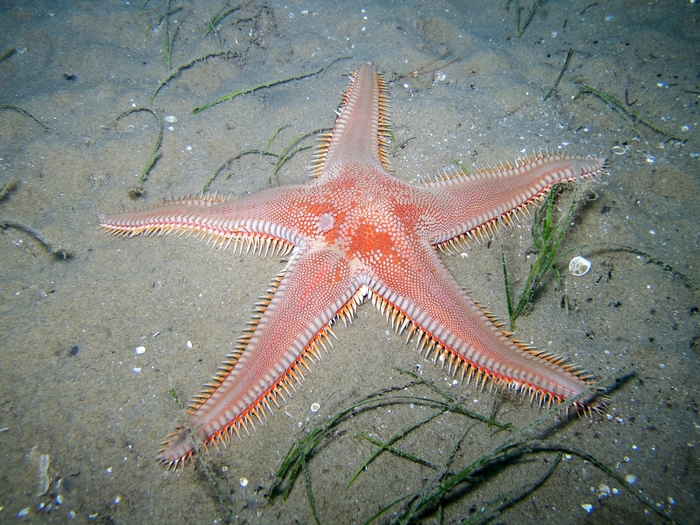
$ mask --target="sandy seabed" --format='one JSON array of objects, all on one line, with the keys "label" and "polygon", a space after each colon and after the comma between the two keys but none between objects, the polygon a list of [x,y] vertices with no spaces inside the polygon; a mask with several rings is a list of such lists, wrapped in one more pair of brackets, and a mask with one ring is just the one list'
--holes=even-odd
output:
[{"label": "sandy seabed", "polygon": [[[160,443],[183,417],[170,391],[185,400],[198,392],[233,346],[258,299],[282,265],[280,258],[256,258],[173,237],[118,239],[99,232],[96,213],[156,204],[163,198],[199,193],[215,174],[210,190],[234,196],[307,180],[313,150],[299,151],[274,175],[275,158],[250,154],[217,169],[238,153],[262,148],[282,128],[267,150],[279,154],[296,136],[331,126],[350,71],[371,60],[386,78],[396,142],[389,155],[397,177],[413,183],[457,162],[469,170],[541,150],[607,156],[610,174],[581,185],[578,210],[561,250],[594,243],[619,243],[654,257],[601,247],[576,250],[592,262],[592,270],[579,278],[567,272],[568,258],[559,265],[570,308],[562,308],[563,292],[550,274],[527,316],[518,319],[517,338],[567,357],[601,378],[632,375],[611,392],[609,406],[591,418],[550,418],[523,436],[590,454],[612,469],[618,479],[577,455],[564,455],[547,480],[498,515],[499,523],[694,523],[700,513],[698,358],[700,331],[698,306],[700,197],[699,85],[700,5],[688,1],[540,2],[528,21],[532,2],[521,1],[521,36],[517,36],[517,2],[246,2],[222,19],[207,36],[207,22],[227,6],[217,1],[172,2],[166,24],[167,2],[3,2],[0,6],[0,53],[16,49],[0,62],[0,187],[14,183],[0,205],[0,379],[0,521],[95,523],[311,523],[314,519],[302,476],[286,501],[267,498],[282,459],[304,429],[371,392],[412,381],[396,367],[413,370],[470,409],[522,429],[545,414],[520,398],[467,388],[403,343],[371,305],[361,306],[351,328],[337,328],[338,340],[285,406],[249,436],[174,472],[155,462]],[[418,463],[384,452],[348,487],[349,479],[376,449],[361,433],[383,441],[432,414],[430,407],[416,404],[379,407],[345,420],[308,462],[308,477],[320,523],[362,523],[398,497],[425,489],[493,449],[510,435],[452,413],[442,414],[394,444],[426,462]],[[507,318],[501,259],[502,245],[515,289],[522,284],[531,264],[530,221],[524,220],[489,243],[444,259],[457,280],[498,317]],[[445,524],[480,519],[541,478],[557,460],[556,453],[538,453],[490,470],[451,494],[441,513]],[[321,74],[255,91],[193,115],[192,110],[231,92],[318,70],[340,58]],[[139,183],[164,123],[160,155],[144,183]],[[209,53],[219,53],[182,70],[148,100],[170,71]],[[617,110],[594,93],[577,96],[584,85],[616,98],[625,109]],[[544,101],[571,49],[573,55],[553,95]],[[434,397],[433,390],[417,385],[409,393]],[[403,501],[378,521],[388,521],[406,505]],[[138,186],[145,192],[135,203],[128,193]],[[440,515],[427,513],[420,522],[437,523]],[[170,70],[166,64],[165,41],[170,41]],[[634,497],[618,480],[631,481]],[[632,116],[643,117],[664,134]]]}]

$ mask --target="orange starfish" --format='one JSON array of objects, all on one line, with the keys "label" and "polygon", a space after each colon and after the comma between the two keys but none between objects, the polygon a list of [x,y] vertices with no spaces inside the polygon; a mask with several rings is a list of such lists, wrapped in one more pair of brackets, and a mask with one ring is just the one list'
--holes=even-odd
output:
[{"label": "orange starfish", "polygon": [[[250,425],[287,394],[293,382],[300,382],[301,367],[319,358],[320,347],[326,348],[334,321],[351,319],[357,306],[369,297],[398,332],[417,337],[418,348],[456,374],[483,382],[489,380],[502,387],[527,393],[541,404],[560,402],[581,394],[588,388],[587,376],[563,360],[514,341],[458,285],[438,257],[436,247],[448,249],[475,237],[490,236],[498,221],[509,223],[514,213],[542,199],[555,184],[591,176],[604,170],[605,158],[539,155],[505,168],[484,170],[469,176],[457,171],[420,185],[410,185],[389,175],[385,144],[389,126],[383,80],[371,64],[365,64],[354,74],[332,132],[326,137],[315,168],[316,179],[308,184],[270,189],[232,201],[208,197],[174,200],[152,209],[98,216],[102,230],[122,236],[194,232],[226,249],[232,242],[234,249],[289,254],[289,260],[254,314],[252,324],[208,386],[191,403],[186,427],[178,427],[165,443],[158,458],[168,466],[179,466],[201,446],[215,445]],[[586,407],[594,396],[577,401],[577,407]]]}]

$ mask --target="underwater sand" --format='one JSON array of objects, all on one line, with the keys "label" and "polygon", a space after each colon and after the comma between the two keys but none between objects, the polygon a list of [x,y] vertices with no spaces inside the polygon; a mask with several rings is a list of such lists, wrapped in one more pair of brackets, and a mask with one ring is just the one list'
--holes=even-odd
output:
[{"label": "underwater sand", "polygon": [[[516,34],[516,2],[250,2],[221,21],[215,33],[205,36],[207,21],[224,7],[222,1],[173,2],[168,22],[172,67],[223,49],[231,53],[198,62],[169,81],[149,103],[153,91],[168,74],[164,56],[166,2],[139,2],[7,2],[0,4],[0,52],[17,49],[0,63],[0,104],[24,109],[0,108],[0,187],[13,180],[17,183],[0,203],[0,308],[0,523],[313,523],[303,475],[285,500],[267,498],[281,461],[306,423],[315,424],[370,392],[411,382],[396,367],[412,370],[461,401],[462,406],[522,428],[545,414],[522,399],[467,387],[405,345],[370,304],[362,305],[351,327],[334,329],[339,339],[290,400],[251,435],[174,472],[155,462],[160,443],[183,417],[170,392],[173,388],[183,402],[199,391],[233,347],[259,297],[282,266],[282,261],[217,251],[203,243],[174,237],[118,239],[98,231],[96,213],[148,206],[168,197],[199,193],[224,161],[243,151],[262,148],[278,129],[286,126],[268,149],[279,153],[296,135],[331,126],[350,71],[371,60],[386,78],[397,148],[389,154],[396,177],[413,183],[459,161],[468,170],[544,150],[607,156],[610,174],[580,186],[578,210],[561,251],[592,243],[621,243],[649,254],[697,283],[700,231],[699,4],[686,1],[541,2],[519,39]],[[582,278],[568,274],[568,258],[559,264],[570,307],[567,313],[555,278],[550,273],[528,315],[517,320],[517,338],[565,356],[599,377],[634,375],[609,394],[609,405],[591,418],[549,419],[526,436],[584,451],[609,466],[662,514],[645,509],[618,481],[577,456],[564,457],[545,483],[497,516],[498,523],[630,523],[697,522],[700,509],[698,357],[700,334],[697,287],[646,257],[603,248],[577,250],[593,264]],[[362,523],[391,502],[440,478],[441,471],[384,452],[347,488],[350,478],[375,449],[358,431],[384,441],[432,412],[416,404],[377,408],[348,419],[307,464],[316,508],[321,523]],[[508,318],[500,256],[504,248],[514,290],[521,288],[530,266],[530,220],[500,231],[495,241],[443,259],[459,282],[500,319]],[[451,413],[441,415],[394,445],[454,473],[503,441],[509,435]],[[458,491],[442,511],[445,524],[478,517],[486,504],[543,476],[557,456],[543,453],[527,456]],[[313,149],[298,152],[273,176],[274,159],[251,154],[233,162],[216,177],[209,189],[233,196],[307,180]],[[193,116],[192,110],[230,92],[317,70],[341,57],[323,73],[234,98]],[[591,93],[574,99],[583,84],[612,95],[675,139],[630,119]],[[129,197],[153,151],[161,119],[167,117],[160,156],[143,185],[146,194],[135,202]],[[32,229],[69,259],[56,258],[19,224]],[[575,52],[554,94],[545,102],[571,48]],[[416,386],[411,393],[435,397],[433,390]],[[115,118],[134,108],[151,108],[127,116],[114,123]],[[522,25],[532,4],[522,0]],[[427,514],[420,522],[438,523],[437,514]],[[455,443],[465,436],[451,463]],[[557,202],[566,207],[570,191]]]}]

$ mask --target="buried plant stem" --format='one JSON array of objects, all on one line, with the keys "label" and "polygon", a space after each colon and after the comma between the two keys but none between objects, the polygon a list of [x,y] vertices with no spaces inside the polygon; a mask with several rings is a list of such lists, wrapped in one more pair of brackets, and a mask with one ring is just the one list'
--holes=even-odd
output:
[{"label": "buried plant stem", "polygon": [[[516,37],[520,38],[531,21],[533,17],[538,6],[538,0],[534,0],[533,4],[523,22],[522,17],[522,12],[525,8],[520,6],[519,0],[515,0],[515,9]],[[512,0],[508,0],[506,4],[506,10],[509,10]]]},{"label": "buried plant stem", "polygon": [[[534,0],[533,4],[528,13],[522,25],[522,27],[518,26],[518,32],[517,37],[520,38],[531,21],[533,17],[538,6],[538,0]],[[518,1],[516,0],[516,5]]]},{"label": "buried plant stem", "polygon": [[[45,238],[40,232],[20,222],[9,219],[0,218],[0,229],[14,228],[23,231],[31,236],[51,255],[62,260],[66,260],[72,256],[67,250],[63,249],[60,245],[56,246]],[[4,199],[7,195],[15,189],[17,185],[16,179],[11,179],[0,187],[0,200]]]},{"label": "buried plant stem", "polygon": [[392,77],[387,82],[397,82],[407,77],[413,78],[443,69],[459,61],[461,59],[459,58],[454,59],[444,64],[440,65],[438,63],[444,60],[454,52],[450,49],[442,55],[429,63],[419,67],[419,68],[410,72],[403,74],[394,73]]},{"label": "buried plant stem", "polygon": [[137,13],[135,16],[136,20],[139,17],[145,8],[149,0],[144,0],[141,5],[137,11]]},{"label": "buried plant stem", "polygon": [[30,118],[40,125],[45,131],[49,131],[48,127],[26,110],[20,107],[12,105],[4,104],[0,104],[0,110],[12,110]]},{"label": "buried plant stem", "polygon": [[369,456],[364,461],[351,477],[346,486],[348,489],[361,473],[385,450],[387,450],[398,456],[434,469],[438,469],[438,467],[426,460],[392,447],[392,445],[413,431],[428,423],[445,412],[441,410],[432,414],[420,421],[402,430],[390,438],[385,442],[373,438],[362,432],[357,432],[356,436],[365,439],[379,447]]},{"label": "buried plant stem", "polygon": [[[283,165],[295,155],[301,151],[311,148],[313,146],[300,146],[295,149],[293,148],[306,138],[325,130],[325,128],[314,131],[301,133],[291,139],[282,151],[278,156],[278,160],[273,169],[273,175],[276,175]],[[266,146],[264,153],[268,154]],[[272,186],[272,182],[270,179],[270,183]]]},{"label": "buried plant stem", "polygon": [[515,504],[521,501],[531,494],[546,482],[554,471],[559,466],[562,457],[562,453],[558,453],[549,469],[536,480],[521,487],[504,493],[485,504],[480,510],[480,512],[474,514],[464,522],[464,524],[473,525],[480,525],[488,522],[501,515],[503,511],[511,507]]},{"label": "buried plant stem", "polygon": [[1,55],[0,56],[0,62],[4,61],[5,60],[11,56],[16,52],[16,48],[12,47],[7,50]]},{"label": "buried plant stem", "polygon": [[297,80],[303,79],[320,74],[324,72],[335,63],[341,60],[352,58],[348,56],[342,56],[334,59],[325,66],[317,70],[311,72],[274,81],[263,83],[227,94],[204,105],[196,108],[191,112],[195,115],[203,111],[227,100],[232,99],[238,96],[254,92],[261,89],[275,86]]},{"label": "buried plant stem", "polygon": [[579,93],[573,98],[576,99],[585,94],[592,94],[620,113],[624,117],[632,120],[632,124],[635,122],[639,122],[656,132],[662,134],[670,140],[674,140],[684,142],[684,140],[660,128],[648,119],[640,115],[637,111],[630,109],[618,99],[586,84],[579,88]]},{"label": "buried plant stem", "polygon": [[166,6],[165,13],[163,19],[164,46],[163,53],[165,65],[167,70],[170,71],[171,69],[171,44],[169,28],[169,19],[171,4],[171,0],[166,0]]},{"label": "buried plant stem", "polygon": [[216,32],[216,26],[225,18],[229,15],[247,5],[252,0],[248,0],[238,5],[238,6],[226,9],[227,3],[223,6],[219,12],[210,19],[207,23],[206,30],[204,36],[206,37],[212,31]]},{"label": "buried plant stem", "polygon": [[71,253],[64,249],[59,245],[55,245],[49,241],[38,231],[22,223],[9,219],[0,218],[0,229],[14,228],[15,229],[21,230],[33,237],[50,255],[62,260],[66,260],[72,257]]},{"label": "buried plant stem", "polygon": [[285,124],[277,129],[270,137],[265,143],[261,152],[261,157],[266,154],[267,154],[272,143],[283,130],[291,126],[289,125],[291,124]]},{"label": "buried plant stem", "polygon": [[663,270],[680,277],[687,285],[696,291],[700,291],[700,285],[694,279],[680,271],[670,264],[642,250],[631,246],[618,243],[613,243],[601,242],[599,243],[588,243],[569,250],[560,255],[557,259],[557,261],[574,252],[589,248],[596,247],[609,248],[601,250],[601,252],[611,251],[609,250],[630,252],[647,259],[658,266],[661,266]]},{"label": "buried plant stem", "polygon": [[[294,149],[303,139],[327,130],[329,128],[321,128],[314,131],[302,133],[291,139],[279,154],[269,151],[271,144],[281,131],[290,126],[284,125],[276,130],[271,137],[267,140],[262,149],[254,149],[241,152],[229,158],[220,165],[205,184],[202,190],[202,194],[208,192],[211,185],[217,177],[220,172],[225,169],[234,161],[248,155],[270,156],[277,159],[273,171],[272,176],[276,175],[285,163],[298,153],[313,146],[300,146]],[[270,185],[272,185],[272,181],[270,177]]]},{"label": "buried plant stem", "polygon": [[[394,523],[407,523],[419,520],[427,511],[435,510],[441,515],[444,504],[492,479],[504,468],[518,464],[520,460],[534,454],[551,452],[556,453],[555,467],[550,469],[533,482],[528,483],[517,489],[505,492],[486,504],[479,515],[472,517],[470,523],[483,523],[520,501],[539,487],[549,478],[563,453],[574,455],[592,464],[618,481],[645,507],[664,517],[669,517],[663,511],[654,508],[644,496],[636,494],[628,484],[606,464],[587,452],[561,444],[547,442],[540,432],[534,439],[526,435],[564,411],[568,414],[572,406],[593,394],[606,394],[623,384],[632,374],[615,377],[608,376],[592,385],[579,395],[549,409],[543,415],[512,433],[488,452],[480,456],[455,473],[452,466],[463,441],[476,423],[466,430],[456,442],[442,469],[423,459],[393,446],[404,436],[442,414],[468,412],[454,402],[451,397],[429,381],[418,379],[401,386],[382,389],[351,403],[312,429],[307,423],[300,433],[305,436],[296,442],[285,457],[269,493],[271,500],[281,494],[286,500],[298,475],[304,473],[307,493],[315,519],[319,523],[308,470],[309,460],[318,453],[322,442],[342,432],[341,424],[361,412],[400,403],[410,402],[429,408],[441,408],[438,412],[411,426],[384,442],[359,434],[362,439],[366,439],[377,445],[378,450],[373,452],[351,482],[384,450],[399,457],[437,470],[435,477],[424,489],[399,496],[374,514],[366,523],[374,522],[402,502],[403,510],[394,511]],[[427,399],[423,396],[397,396],[395,392],[417,386],[426,386],[440,395],[445,400]],[[490,419],[479,414],[479,421],[486,422]],[[418,378],[414,373],[408,373],[413,378]],[[546,436],[554,435],[550,429]],[[503,427],[502,423],[491,421]]]},{"label": "buried plant stem", "polygon": [[196,461],[203,471],[204,477],[212,484],[214,491],[214,495],[219,504],[224,510],[227,516],[224,522],[231,523],[236,522],[236,513],[231,501],[226,495],[215,473],[215,469],[212,467],[211,463],[206,454],[201,454],[198,452]]},{"label": "buried plant stem", "polygon": [[543,102],[547,101],[548,98],[554,93],[567,69],[570,61],[573,55],[573,49],[569,48],[564,64],[558,76],[553,85],[549,91],[543,99]]},{"label": "buried plant stem", "polygon": [[[213,468],[209,453],[206,447],[198,443],[197,448],[197,453],[193,459],[196,465],[195,471],[200,472],[204,479],[210,483],[213,488],[214,497],[219,504],[224,510],[227,516],[226,522],[230,523],[236,521],[236,513],[225,493],[221,486],[221,484],[215,473],[217,469]],[[189,415],[187,411],[187,407],[182,404],[180,398],[174,385],[171,376],[166,372],[166,376],[170,395],[174,401],[180,413],[180,417],[191,439],[191,429],[187,425]]]},{"label": "buried plant stem", "polygon": [[161,124],[155,144],[151,154],[142,172],[141,176],[139,180],[141,189],[149,174],[151,169],[162,153],[160,147],[162,142],[163,132],[163,128],[162,124]]},{"label": "buried plant stem", "polygon": [[[568,411],[576,402],[592,393],[600,391],[602,385],[607,384],[612,380],[609,376],[591,386],[579,395],[551,408],[544,415],[513,433],[489,452],[476,459],[455,474],[442,475],[424,489],[405,496],[400,500],[410,499],[411,503],[391,523],[408,523],[416,520],[435,503],[440,501],[460,484],[469,483],[475,486],[482,482],[482,476],[495,466],[508,466],[524,456],[540,452],[564,452],[579,456],[580,451],[563,445],[546,443],[540,440],[525,439],[521,441],[516,440],[548,419],[564,410]],[[595,459],[592,463],[607,473],[613,470],[590,454],[584,453],[586,457],[580,456],[584,460]],[[626,482],[625,487],[641,503],[646,507],[650,507],[650,503],[643,497],[638,497]],[[662,511],[654,510],[661,515],[667,517]],[[380,516],[384,512],[379,512],[372,519]],[[608,393],[614,386],[603,390]],[[616,382],[618,386],[621,380],[617,378]],[[387,505],[383,511],[389,510]],[[616,475],[616,480],[620,477]],[[533,487],[530,491],[538,487]]]},{"label": "buried plant stem", "polygon": [[112,126],[122,119],[136,112],[145,112],[149,113],[155,118],[158,123],[158,134],[150,156],[141,174],[139,181],[139,186],[135,187],[128,191],[129,198],[135,199],[142,197],[145,193],[143,186],[148,177],[150,171],[162,153],[161,148],[163,133],[163,121],[153,109],[142,107],[136,107],[128,110],[117,116],[111,123]]},{"label": "buried plant stem", "polygon": [[392,146],[391,151],[392,154],[396,152],[400,149],[402,149],[407,145],[409,141],[417,139],[415,136],[407,138],[407,139],[399,143],[392,129],[386,131],[390,137]]},{"label": "buried plant stem", "polygon": [[[514,464],[523,457],[534,453],[555,451],[575,454],[580,451],[574,449],[558,450],[566,447],[562,445],[545,443],[542,439],[532,440],[523,436],[563,410],[567,412],[577,402],[595,392],[609,392],[620,385],[623,381],[631,375],[615,379],[615,385],[608,388],[602,386],[611,383],[611,375],[592,385],[578,396],[553,407],[540,417],[516,431],[487,453],[482,455],[454,474],[451,468],[457,452],[471,428],[467,429],[455,444],[443,470],[424,489],[403,495],[382,508],[365,523],[371,523],[401,502],[406,501],[403,511],[394,512],[395,519],[391,523],[407,523],[417,521],[429,510],[435,510],[441,515],[446,498],[451,499],[459,495],[454,492],[461,484],[463,491],[473,489],[491,477],[495,467],[504,467]],[[506,492],[490,502],[484,509],[488,509],[498,504],[495,514],[516,503],[536,489],[550,476],[551,472],[536,481],[513,491]],[[610,469],[603,463],[597,460],[593,464]],[[381,450],[392,450],[380,443]],[[473,521],[484,516],[473,516]],[[480,518],[480,524],[488,520]],[[413,459],[402,454],[405,459]]]},{"label": "buried plant stem", "polygon": [[321,525],[320,521],[315,504],[315,500],[312,489],[311,482],[310,474],[307,462],[305,456],[302,460],[302,468],[304,475],[306,491],[307,491],[307,496],[312,513],[315,521],[317,525]]},{"label": "buried plant stem", "polygon": [[223,51],[211,52],[194,58],[172,70],[158,85],[150,97],[148,102],[152,102],[161,88],[165,86],[170,80],[179,75],[181,71],[190,67],[196,63],[207,59],[213,57],[225,55],[230,55],[233,51],[225,50]]},{"label": "buried plant stem", "polygon": [[[40,232],[20,222],[9,219],[0,218],[0,229],[14,228],[23,231],[32,237],[51,255],[62,260],[66,260],[72,256],[67,250],[63,249],[60,245],[56,246],[45,238]],[[0,187],[0,200],[4,199],[7,195],[15,189],[17,185],[17,180],[11,179]]]},{"label": "buried plant stem", "polygon": [[4,183],[0,189],[0,201],[4,198],[17,187],[17,183],[16,179],[10,179],[10,180]]},{"label": "buried plant stem", "polygon": [[246,150],[235,155],[229,158],[216,169],[211,177],[207,181],[202,189],[202,193],[206,193],[209,192],[210,185],[214,182],[220,172],[229,166],[230,163],[243,157],[249,155],[254,154],[262,156],[272,156],[276,158],[279,156],[273,153],[262,151],[264,150]]},{"label": "buried plant stem", "polygon": [[[409,495],[405,499],[411,498],[411,504],[391,522],[404,524],[413,522],[420,518],[435,503],[441,504],[448,495],[452,491],[459,485],[466,483],[471,483],[473,487],[483,483],[490,470],[498,466],[504,467],[513,464],[524,456],[535,453],[540,451],[531,447],[529,441],[495,449],[472,462],[459,472],[440,479],[435,483],[422,490]],[[506,500],[506,507],[515,503],[540,486],[550,475],[546,475],[540,483],[526,484],[517,491],[526,494],[516,499],[508,498],[510,491],[500,495],[495,501]],[[482,513],[487,508],[483,506]],[[494,499],[490,502],[493,506]]]},{"label": "buried plant stem", "polygon": [[286,455],[276,475],[276,479],[271,488],[270,493],[271,500],[281,494],[286,499],[302,467],[303,462],[313,455],[318,444],[331,434],[343,421],[360,411],[370,410],[379,406],[413,403],[428,407],[440,409],[440,412],[454,412],[497,427],[501,430],[510,428],[510,424],[498,422],[478,413],[473,412],[459,405],[450,397],[445,397],[445,401],[417,396],[397,395],[388,395],[395,392],[404,390],[415,385],[423,385],[438,391],[429,381],[419,378],[415,374],[398,369],[403,373],[408,373],[414,380],[399,386],[382,389],[369,394],[353,402],[335,413],[319,425],[309,430],[306,425],[300,432],[308,434],[295,443]]},{"label": "buried plant stem", "polygon": [[157,5],[148,11],[145,11],[145,9],[150,0],[144,0],[142,4],[139,8],[136,15],[135,14],[135,19],[139,19],[137,18],[142,14],[147,13],[151,13],[153,12],[161,6],[165,0],[163,0]]},{"label": "buried plant stem", "polygon": [[501,249],[502,269],[504,278],[504,282],[506,301],[508,314],[510,322],[511,330],[513,329],[515,319],[511,292],[510,289],[510,284],[507,267],[505,259],[505,251],[502,244]]}]

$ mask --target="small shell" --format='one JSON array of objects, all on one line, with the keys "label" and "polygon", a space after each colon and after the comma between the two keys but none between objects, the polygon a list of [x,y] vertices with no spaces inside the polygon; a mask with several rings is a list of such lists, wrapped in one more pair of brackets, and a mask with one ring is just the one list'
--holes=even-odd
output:
[{"label": "small shell", "polygon": [[178,118],[174,116],[166,116],[164,119],[165,122],[169,124],[173,124],[178,122]]},{"label": "small shell", "polygon": [[49,490],[50,486],[50,478],[48,474],[48,471],[50,463],[50,456],[47,454],[39,454],[37,463],[38,471],[38,485],[37,496],[42,496],[46,494]]},{"label": "small shell", "polygon": [[569,270],[572,275],[579,277],[585,275],[591,269],[592,263],[586,259],[580,256],[577,256],[572,259],[569,264]]}]

